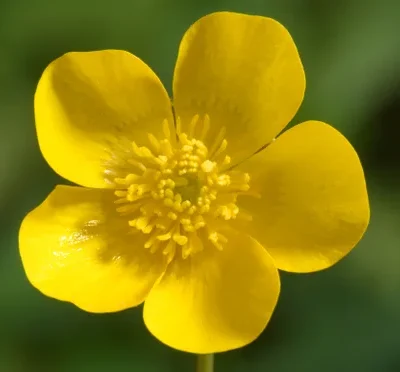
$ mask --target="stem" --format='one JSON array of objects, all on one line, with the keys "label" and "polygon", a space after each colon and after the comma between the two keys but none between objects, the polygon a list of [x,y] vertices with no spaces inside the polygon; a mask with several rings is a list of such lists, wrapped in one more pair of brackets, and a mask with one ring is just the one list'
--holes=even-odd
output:
[{"label": "stem", "polygon": [[214,354],[199,354],[197,357],[197,367],[196,371],[199,372],[213,372],[214,370]]}]

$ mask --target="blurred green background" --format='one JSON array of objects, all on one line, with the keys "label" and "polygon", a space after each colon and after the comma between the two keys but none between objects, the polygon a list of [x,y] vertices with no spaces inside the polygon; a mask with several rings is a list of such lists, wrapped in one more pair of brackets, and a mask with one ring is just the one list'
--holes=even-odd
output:
[{"label": "blurred green background", "polygon": [[292,33],[300,51],[307,75],[307,89],[305,101],[294,122],[309,119],[319,119],[332,124],[348,137],[357,149],[364,165],[370,194],[372,220],[365,238],[349,256],[330,270],[310,275],[282,275],[282,295],[270,325],[257,341],[245,348],[216,356],[216,371],[323,372],[400,372],[400,166],[400,2],[396,0],[290,0],[202,0],[71,0],[67,1],[33,0],[2,0],[0,4],[0,344],[0,372],[55,371],[59,372],[192,371],[194,364],[193,356],[168,349],[148,334],[141,320],[141,308],[110,315],[93,315],[82,312],[72,305],[48,299],[30,286],[24,274],[19,256],[17,243],[19,224],[26,213],[40,203],[57,183],[64,182],[49,168],[40,154],[35,136],[33,113],[33,94],[41,73],[50,61],[68,51],[114,48],[125,49],[139,56],[155,70],[169,89],[179,41],[186,28],[199,17],[213,11],[228,10],[270,16],[282,22]]}]

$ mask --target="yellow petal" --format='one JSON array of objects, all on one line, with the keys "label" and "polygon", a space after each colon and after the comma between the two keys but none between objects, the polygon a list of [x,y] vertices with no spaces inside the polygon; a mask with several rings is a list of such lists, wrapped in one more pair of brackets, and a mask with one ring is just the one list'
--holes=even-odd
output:
[{"label": "yellow petal", "polygon": [[225,137],[228,142],[228,149],[234,162],[250,155],[269,142],[286,126],[296,113],[302,101],[305,88],[305,78],[303,68],[295,45],[289,33],[281,24],[270,18],[226,12],[220,12],[205,16],[192,25],[183,37],[179,50],[173,81],[174,105],[177,116],[182,117],[182,127],[187,126],[194,114],[209,114],[211,125],[208,141],[212,143],[221,127],[227,128]]},{"label": "yellow petal", "polygon": [[172,126],[172,112],[167,92],[154,72],[141,60],[128,52],[115,50],[92,52],[76,52],[66,54],[51,63],[44,72],[39,82],[35,96],[35,116],[38,139],[41,150],[49,165],[60,175],[73,182],[89,187],[104,187],[109,185],[105,180],[104,171],[109,169],[108,160],[128,140],[142,141],[148,132],[152,132],[155,136],[162,136],[162,122],[166,118]]},{"label": "yellow petal", "polygon": [[168,346],[184,351],[195,353],[207,353],[220,352],[241,347],[256,339],[268,323],[277,301],[280,287],[279,276],[271,258],[264,248],[255,240],[245,235],[240,235],[232,231],[225,234],[229,241],[221,252],[208,245],[203,252],[185,260],[176,260],[168,268],[164,277],[151,291],[145,302],[144,309],[144,320],[147,327],[153,335]]},{"label": "yellow petal", "polygon": [[252,233],[267,249],[280,269],[295,272],[310,272],[327,268],[335,263],[349,252],[361,238],[365,231],[369,221],[369,204],[363,170],[358,157],[351,145],[341,134],[329,125],[315,121],[309,121],[296,126],[286,132],[268,147],[239,166],[251,174],[253,189],[261,194],[261,199],[246,197],[239,198],[239,205],[253,216],[250,226]]},{"label": "yellow petal", "polygon": [[19,237],[20,252],[27,277],[33,285],[46,295],[61,300],[71,302],[89,312],[111,312],[121,310],[141,304],[155,282],[165,270],[165,263],[143,247],[142,234],[130,235],[127,221],[118,217],[114,209],[112,192],[108,190],[85,189],[78,187],[58,186],[41,205],[26,216],[21,227]]}]

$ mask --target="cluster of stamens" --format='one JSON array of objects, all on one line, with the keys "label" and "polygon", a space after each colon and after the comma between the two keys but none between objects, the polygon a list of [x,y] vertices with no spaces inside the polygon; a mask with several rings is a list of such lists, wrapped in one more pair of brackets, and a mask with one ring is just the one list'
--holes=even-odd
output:
[{"label": "cluster of stamens", "polygon": [[224,154],[228,142],[223,138],[224,130],[219,134],[209,150],[203,142],[209,126],[209,118],[205,115],[199,135],[195,139],[194,134],[199,126],[199,116],[195,115],[189,127],[188,133],[181,133],[179,120],[177,127],[177,138],[172,138],[166,121],[163,124],[165,137],[160,140],[148,133],[148,147],[140,147],[135,142],[131,143],[131,152],[127,160],[130,166],[129,174],[114,178],[117,211],[122,215],[128,217],[129,225],[136,231],[148,235],[144,247],[154,253],[160,251],[171,261],[180,249],[181,258],[185,258],[202,250],[209,241],[218,249],[222,250],[227,241],[220,228],[224,222],[237,218],[240,212],[236,202],[238,195],[249,191],[249,174],[227,169],[231,159]]}]

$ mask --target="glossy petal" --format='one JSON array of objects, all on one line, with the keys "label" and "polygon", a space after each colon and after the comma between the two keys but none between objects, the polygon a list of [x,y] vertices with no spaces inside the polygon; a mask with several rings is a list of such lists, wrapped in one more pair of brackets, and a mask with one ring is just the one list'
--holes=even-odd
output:
[{"label": "glossy petal", "polygon": [[169,267],[164,277],[151,291],[144,304],[144,322],[153,335],[168,346],[184,351],[196,353],[207,353],[220,352],[241,347],[256,339],[268,323],[277,301],[280,285],[278,273],[269,255],[259,243],[245,235],[239,235],[233,232],[227,233],[228,242],[223,251],[217,251],[215,247],[207,246],[203,252],[196,255],[190,259],[174,261]]},{"label": "glossy petal", "polygon": [[225,126],[228,149],[234,162],[249,156],[262,146],[268,143],[286,126],[296,113],[302,101],[305,88],[305,78],[303,68],[295,45],[289,33],[281,24],[270,18],[225,12],[207,15],[193,24],[182,38],[173,81],[174,103],[177,116],[181,117],[183,127],[189,123],[191,117],[196,114],[209,114],[211,126],[208,138],[209,145],[214,141],[220,129]]},{"label": "glossy petal", "polygon": [[144,141],[148,131],[157,136],[162,136],[162,121],[167,118],[172,126],[172,112],[168,96],[161,82],[152,70],[142,61],[128,52],[115,50],[105,51],[68,53],[51,63],[44,72],[39,82],[35,96],[35,116],[37,133],[41,151],[51,167],[60,175],[73,182],[90,187],[104,187],[110,185],[105,180],[104,171],[109,169],[108,159],[128,140]]},{"label": "glossy petal", "polygon": [[280,269],[295,272],[310,272],[327,268],[335,263],[349,252],[361,238],[369,222],[369,204],[363,170],[356,152],[345,138],[340,133],[330,126],[321,122],[309,121],[294,127],[286,132],[268,147],[241,165],[242,170],[248,171],[252,178],[251,182],[254,190],[260,193],[261,199],[250,197],[239,197],[239,205],[253,216],[250,226],[252,233],[269,252]]},{"label": "glossy petal", "polygon": [[68,301],[87,311],[94,312],[111,312],[121,310],[141,304],[155,282],[165,270],[165,263],[143,247],[142,234],[130,236],[126,219],[120,219],[114,211],[113,196],[110,190],[87,189],[76,187],[58,186],[41,205],[26,216],[22,224],[19,236],[20,252],[26,273],[31,283],[43,293],[60,300]]}]

